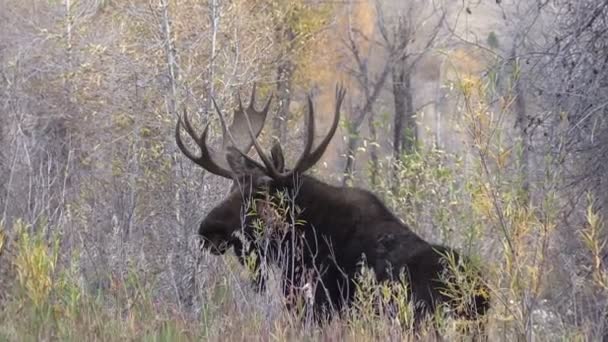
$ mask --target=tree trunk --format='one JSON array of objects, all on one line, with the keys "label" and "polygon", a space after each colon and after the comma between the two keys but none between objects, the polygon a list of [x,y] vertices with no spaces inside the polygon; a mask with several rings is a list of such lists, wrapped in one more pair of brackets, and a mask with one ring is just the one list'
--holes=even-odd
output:
[{"label": "tree trunk", "polygon": [[277,85],[278,107],[277,113],[273,121],[273,133],[276,138],[282,145],[285,143],[287,136],[287,122],[289,118],[289,110],[291,99],[291,87],[293,71],[293,65],[289,59],[280,64],[277,70]]},{"label": "tree trunk", "polygon": [[[209,32],[210,46],[210,52],[209,64],[207,68],[207,75],[203,79],[203,87],[205,99],[202,104],[201,113],[208,115],[211,110],[213,110],[212,105],[212,99],[215,94],[213,79],[214,79],[216,53],[217,37],[220,21],[220,10],[219,5],[216,0],[209,1],[209,19],[211,24],[211,28]],[[207,116],[205,119],[210,120]]]},{"label": "tree trunk", "polygon": [[359,139],[359,134],[358,129],[354,130],[349,128],[348,132],[347,155],[345,167],[343,173],[343,180],[342,185],[345,186],[349,185],[353,178],[354,163],[356,156],[356,149],[358,145]]},{"label": "tree trunk", "polygon": [[527,203],[529,200],[529,153],[530,146],[527,132],[526,113],[526,100],[523,86],[520,79],[515,81],[515,89],[516,97],[515,101],[516,117],[516,125],[519,129],[522,150],[520,158],[520,169],[523,179],[522,187],[525,193]]},{"label": "tree trunk", "polygon": [[409,70],[406,70],[402,67],[396,67],[393,71],[393,86],[394,106],[395,114],[394,119],[393,154],[395,159],[400,158],[402,152],[410,152],[414,150],[417,139],[417,127],[414,115],[413,104],[413,99],[411,85],[411,74]]},{"label": "tree trunk", "polygon": [[520,158],[520,169],[523,179],[522,189],[524,190],[524,199],[525,203],[529,203],[530,198],[529,183],[529,158],[530,150],[527,128],[528,127],[526,106],[525,89],[521,78],[520,73],[516,72],[518,65],[515,45],[514,44],[511,57],[513,65],[512,72],[515,76],[514,82],[516,119],[515,126],[518,130],[522,150]]},{"label": "tree trunk", "polygon": [[291,53],[296,36],[293,30],[286,23],[281,23],[276,32],[278,45],[285,47],[280,57],[277,69],[277,85],[278,107],[277,113],[273,121],[273,135],[281,144],[285,144],[287,137],[287,124],[289,117],[289,110],[291,99],[292,78],[295,67],[291,57]]},{"label": "tree trunk", "polygon": [[394,159],[392,177],[393,183],[392,190],[395,194],[399,186],[398,173],[398,165],[396,161],[400,160],[403,152],[412,152],[416,146],[417,134],[417,128],[414,116],[412,91],[411,86],[411,74],[409,68],[406,69],[406,60],[401,60],[398,66],[393,69],[393,85],[394,107],[395,112],[394,116],[393,155]]},{"label": "tree trunk", "polygon": [[372,186],[376,186],[377,182],[378,170],[379,166],[377,134],[376,128],[374,122],[374,112],[371,112],[368,120],[368,124],[370,132],[370,137],[371,143],[369,148],[370,150],[371,169],[370,180]]},{"label": "tree trunk", "polygon": [[378,92],[376,92],[368,98],[365,106],[361,109],[356,107],[352,112],[354,117],[347,122],[347,132],[348,136],[346,162],[343,173],[343,180],[342,182],[343,186],[349,185],[353,178],[353,174],[355,167],[354,163],[356,158],[356,150],[360,140],[360,127],[366,116],[371,110],[372,104],[378,96]]},{"label": "tree trunk", "polygon": [[[365,103],[361,109],[356,108],[350,112],[354,113],[353,117],[348,119],[348,130],[347,157],[343,175],[343,185],[346,185],[353,177],[354,165],[356,150],[359,140],[360,140],[359,131],[361,125],[365,119],[367,114],[372,112],[373,105],[379,96],[389,72],[390,68],[386,65],[385,68],[370,92],[364,83],[365,93]],[[375,129],[370,127],[371,130]]]},{"label": "tree trunk", "polygon": [[[9,190],[7,185],[8,173],[8,169],[7,160],[9,153],[6,151],[10,151],[8,146],[5,146],[5,138],[4,134],[9,132],[8,128],[5,129],[5,125],[8,120],[6,120],[6,116],[10,115],[9,111],[5,109],[8,107],[4,104],[0,109],[5,114],[0,116],[0,203],[4,203],[4,205],[0,207],[1,212],[0,215],[0,224],[4,223],[4,215],[6,214],[6,210],[5,210],[8,197],[7,195]],[[0,88],[5,89],[4,79],[4,75],[0,71]],[[4,63],[0,54],[0,64]]]}]

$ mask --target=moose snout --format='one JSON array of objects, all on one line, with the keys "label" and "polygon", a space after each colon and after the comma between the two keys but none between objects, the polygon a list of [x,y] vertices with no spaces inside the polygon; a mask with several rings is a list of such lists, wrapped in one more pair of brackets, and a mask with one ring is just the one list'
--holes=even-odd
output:
[{"label": "moose snout", "polygon": [[220,234],[201,234],[199,242],[201,249],[206,250],[210,252],[215,255],[222,255],[231,247],[230,240],[226,239]]}]

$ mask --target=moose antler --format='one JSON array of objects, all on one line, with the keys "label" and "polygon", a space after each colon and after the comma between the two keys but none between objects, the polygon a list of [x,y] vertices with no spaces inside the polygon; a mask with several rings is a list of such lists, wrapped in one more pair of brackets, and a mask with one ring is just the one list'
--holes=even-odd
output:
[{"label": "moose antler", "polygon": [[[212,173],[227,178],[232,178],[232,173],[224,157],[226,151],[229,146],[233,146],[240,152],[246,154],[251,148],[261,131],[268,113],[272,97],[271,95],[261,111],[255,109],[256,86],[254,83],[249,106],[244,109],[239,94],[238,98],[239,106],[234,112],[232,124],[227,128],[224,117],[212,96],[212,101],[220,117],[223,132],[222,139],[222,151],[219,155],[212,150],[207,145],[207,137],[209,124],[206,125],[202,135],[198,136],[192,126],[189,119],[187,111],[185,109],[182,117],[178,118],[175,134],[176,142],[181,151],[190,159],[198,165]],[[182,124],[188,134],[198,146],[201,152],[201,156],[197,156],[188,150],[182,140],[180,132]],[[228,135],[229,140],[225,139]]]},{"label": "moose antler", "polygon": [[[257,140],[253,124],[248,116],[245,116],[248,128],[249,136],[253,142],[253,146],[264,164],[264,166],[261,165],[246,154],[239,150],[241,154],[245,158],[259,167],[266,171],[266,174],[276,180],[285,180],[292,177],[295,174],[301,174],[317,163],[325,151],[337,129],[340,117],[340,110],[346,91],[340,84],[336,88],[336,103],[333,123],[328,133],[316,149],[311,153],[314,137],[314,112],[312,100],[309,94],[308,99],[307,134],[304,149],[293,169],[289,171],[285,172],[276,168],[274,163],[265,153]],[[280,145],[276,145],[272,148],[275,155],[282,154]]]},{"label": "moose antler", "polygon": [[[285,180],[306,171],[319,161],[329,144],[337,129],[340,118],[340,110],[346,91],[341,85],[336,86],[336,102],[333,122],[327,134],[316,149],[312,150],[315,129],[313,104],[311,94],[307,96],[308,108],[306,126],[306,138],[304,148],[294,167],[290,170],[285,171],[282,150],[280,144],[276,143],[272,150],[272,159],[267,156],[257,139],[263,127],[272,99],[272,94],[268,99],[263,109],[259,111],[254,108],[256,88],[254,84],[249,105],[245,110],[238,94],[238,108],[234,114],[232,124],[227,128],[225,117],[213,97],[212,101],[221,121],[223,134],[222,151],[223,156],[230,147],[234,147],[243,157],[275,180]],[[208,147],[206,141],[209,125],[208,123],[200,137],[196,134],[189,120],[187,112],[184,111],[183,119],[179,118],[175,133],[177,145],[186,156],[200,166],[212,173],[227,178],[231,178],[232,174],[225,158],[220,157]],[[199,147],[202,155],[196,156],[187,149],[181,139],[180,130],[182,122],[186,131]],[[253,145],[262,163],[251,158],[247,153]]]},{"label": "moose antler", "polygon": [[345,96],[346,92],[345,88],[341,85],[337,85],[335,91],[335,96],[336,100],[334,118],[330,129],[325,137],[322,141],[312,153],[306,156],[306,157],[301,163],[297,165],[298,172],[303,172],[307,170],[317,163],[324,153],[335,133],[337,129],[340,119],[340,109]]}]

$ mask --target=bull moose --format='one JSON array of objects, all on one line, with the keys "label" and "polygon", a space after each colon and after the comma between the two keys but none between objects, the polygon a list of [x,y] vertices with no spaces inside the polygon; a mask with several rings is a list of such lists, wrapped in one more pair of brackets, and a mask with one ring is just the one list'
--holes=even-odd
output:
[{"label": "bull moose", "polygon": [[[415,316],[417,320],[434,311],[437,304],[451,302],[444,292],[446,275],[451,269],[443,259],[448,252],[458,259],[458,254],[450,248],[428,243],[403,224],[373,193],[362,189],[329,185],[304,173],[319,161],[336,131],[340,118],[340,108],[345,96],[345,89],[337,86],[334,117],[328,133],[314,149],[313,144],[315,130],[313,102],[309,94],[304,149],[293,168],[286,168],[280,143],[273,144],[270,156],[263,149],[257,139],[263,127],[272,99],[271,94],[261,110],[255,109],[256,93],[254,85],[249,106],[245,109],[239,97],[232,124],[228,128],[224,115],[213,98],[213,103],[219,116],[223,131],[222,153],[216,153],[207,144],[209,124],[200,135],[195,132],[186,112],[178,119],[175,135],[177,145],[188,158],[210,173],[233,180],[233,185],[227,198],[209,212],[200,224],[199,233],[204,248],[219,256],[232,247],[243,265],[249,256],[254,259],[255,284],[264,290],[265,276],[260,267],[266,262],[280,266],[282,287],[286,296],[292,295],[295,289],[315,283],[312,293],[312,310],[316,317],[326,317],[333,312],[339,311],[353,302],[361,265],[373,270],[378,282],[407,280],[410,298],[415,302]],[[458,314],[476,318],[488,309],[489,302],[485,291],[467,294],[467,307]],[[185,145],[181,137],[182,127],[200,149],[200,155],[193,154]],[[261,163],[247,154],[252,145],[260,158]]]}]

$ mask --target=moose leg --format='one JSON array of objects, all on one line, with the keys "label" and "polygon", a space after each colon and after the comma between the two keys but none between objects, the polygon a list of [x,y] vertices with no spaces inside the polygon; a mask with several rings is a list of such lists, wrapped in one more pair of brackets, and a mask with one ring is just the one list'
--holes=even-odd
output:
[{"label": "moose leg", "polygon": [[317,281],[315,289],[314,302],[313,308],[315,317],[318,322],[327,321],[335,313],[342,314],[342,308],[347,307],[354,297],[355,288],[355,284],[352,278],[340,273],[336,270],[330,269]]}]

